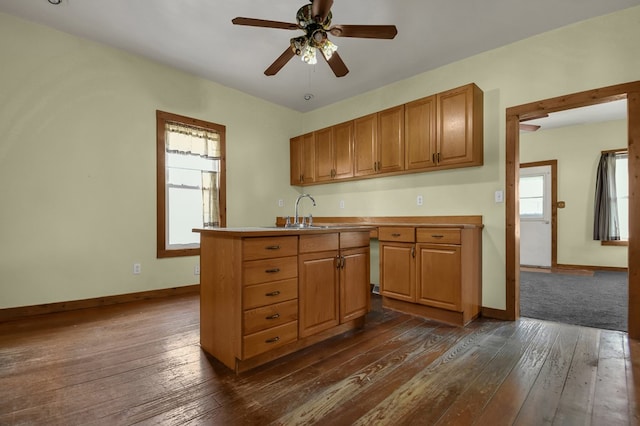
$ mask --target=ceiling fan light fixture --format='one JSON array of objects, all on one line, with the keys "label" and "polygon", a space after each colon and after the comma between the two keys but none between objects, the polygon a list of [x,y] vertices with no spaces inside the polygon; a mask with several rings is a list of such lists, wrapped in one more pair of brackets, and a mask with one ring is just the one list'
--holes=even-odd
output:
[{"label": "ceiling fan light fixture", "polygon": [[303,50],[301,56],[302,61],[311,65],[317,64],[316,49],[312,47],[307,44]]},{"label": "ceiling fan light fixture", "polygon": [[325,58],[328,60],[332,57],[333,53],[339,48],[333,43],[327,39],[323,45],[321,47],[322,52]]}]

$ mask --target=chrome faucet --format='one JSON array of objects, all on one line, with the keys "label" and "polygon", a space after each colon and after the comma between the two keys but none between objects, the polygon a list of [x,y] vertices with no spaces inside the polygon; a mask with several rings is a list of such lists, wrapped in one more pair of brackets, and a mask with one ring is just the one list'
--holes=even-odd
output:
[{"label": "chrome faucet", "polygon": [[302,198],[309,198],[312,202],[314,207],[315,205],[316,207],[316,203],[313,197],[309,194],[302,194],[297,197],[295,204],[295,215],[293,225],[295,227],[304,227],[304,217],[300,223],[298,223],[299,218],[298,209],[299,203]]}]

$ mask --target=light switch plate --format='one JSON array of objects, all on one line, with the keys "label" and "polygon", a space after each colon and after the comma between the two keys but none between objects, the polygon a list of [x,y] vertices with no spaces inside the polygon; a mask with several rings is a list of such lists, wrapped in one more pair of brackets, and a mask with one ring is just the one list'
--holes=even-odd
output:
[{"label": "light switch plate", "polygon": [[504,202],[504,192],[501,190],[497,190],[499,191],[495,191],[494,196],[495,203],[500,203]]}]

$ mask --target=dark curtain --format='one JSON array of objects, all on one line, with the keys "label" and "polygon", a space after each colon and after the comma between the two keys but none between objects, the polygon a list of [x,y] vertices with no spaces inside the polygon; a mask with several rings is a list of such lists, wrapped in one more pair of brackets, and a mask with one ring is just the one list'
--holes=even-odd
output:
[{"label": "dark curtain", "polygon": [[604,241],[620,240],[620,233],[618,219],[617,201],[615,178],[615,172],[616,154],[612,152],[601,154],[597,172],[594,211],[594,216],[593,239]]}]

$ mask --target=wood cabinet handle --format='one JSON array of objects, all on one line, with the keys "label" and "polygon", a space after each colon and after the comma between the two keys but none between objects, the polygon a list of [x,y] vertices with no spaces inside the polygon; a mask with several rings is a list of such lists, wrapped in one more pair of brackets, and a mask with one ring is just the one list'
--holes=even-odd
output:
[{"label": "wood cabinet handle", "polygon": [[392,233],[391,236],[394,237],[399,237],[402,235],[399,233]]},{"label": "wood cabinet handle", "polygon": [[277,291],[270,292],[265,294],[265,296],[270,297],[272,297],[280,295],[280,291],[276,290]]},{"label": "wood cabinet handle", "polygon": [[278,319],[280,317],[279,313],[275,313],[275,314],[265,317],[265,319],[270,320]]},{"label": "wood cabinet handle", "polygon": [[264,271],[267,273],[276,273],[280,272],[280,269],[278,268],[271,268],[273,269],[268,269]]},{"label": "wood cabinet handle", "polygon": [[278,245],[271,245],[273,246],[268,246],[264,248],[267,250],[276,250],[280,249],[280,246]]},{"label": "wood cabinet handle", "polygon": [[276,337],[265,340],[265,343],[274,343],[279,341],[280,340],[279,336],[276,336]]},{"label": "wood cabinet handle", "polygon": [[415,247],[414,245],[411,250],[411,255],[414,259],[416,255]]}]

